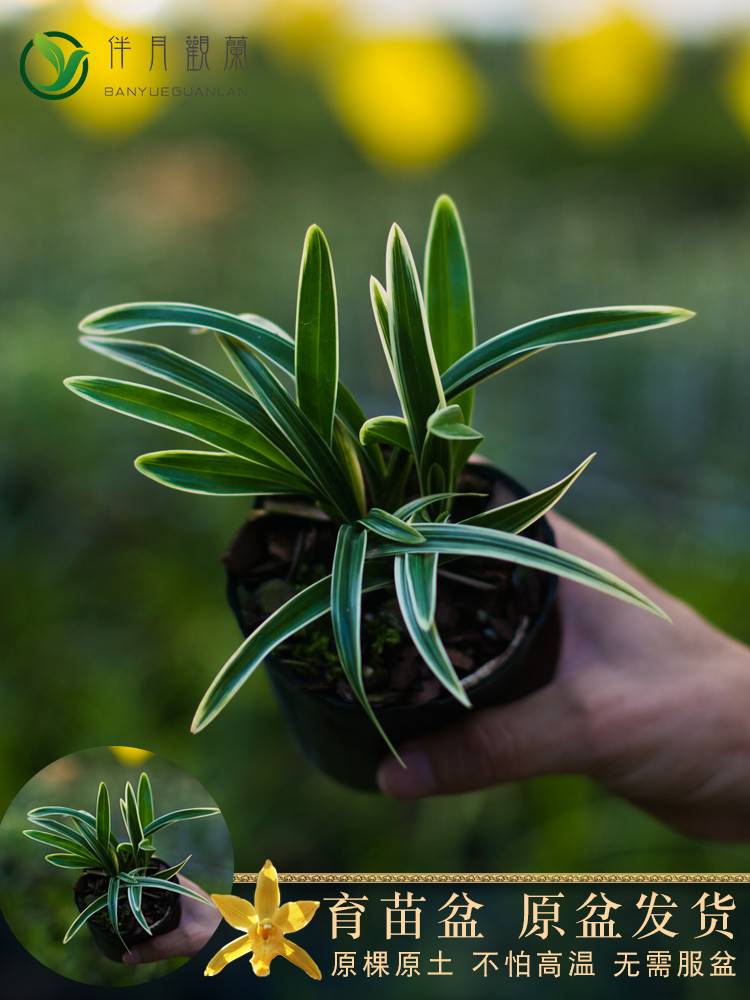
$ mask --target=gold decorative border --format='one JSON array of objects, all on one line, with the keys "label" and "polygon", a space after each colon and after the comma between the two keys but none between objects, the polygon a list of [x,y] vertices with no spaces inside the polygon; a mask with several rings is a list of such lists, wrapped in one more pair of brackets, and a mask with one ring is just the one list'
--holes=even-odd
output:
[{"label": "gold decorative border", "polygon": [[[487,873],[483,872],[409,873],[290,872],[279,874],[279,881],[285,883],[334,884],[393,883],[433,883],[437,884],[460,883],[483,884],[566,884],[570,883],[595,884],[609,883],[638,884],[668,883],[677,884],[750,884],[750,873],[719,872],[715,873],[619,873],[612,872],[592,873]],[[234,884],[255,883],[258,873],[234,873]]]}]

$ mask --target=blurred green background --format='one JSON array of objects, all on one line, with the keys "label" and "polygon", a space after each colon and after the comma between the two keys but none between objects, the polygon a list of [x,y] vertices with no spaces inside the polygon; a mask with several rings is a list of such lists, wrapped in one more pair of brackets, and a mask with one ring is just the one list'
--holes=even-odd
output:
[{"label": "blurred green background", "polygon": [[[316,20],[251,26],[245,98],[98,103],[94,82],[58,108],[30,96],[19,84],[15,61],[34,24],[73,29],[65,14],[9,21],[0,37],[3,152],[0,162],[0,298],[2,302],[2,614],[5,652],[0,692],[0,808],[36,770],[66,752],[110,742],[148,747],[194,774],[219,802],[234,837],[237,868],[254,871],[269,853],[281,870],[744,870],[747,851],[682,838],[582,779],[547,779],[452,799],[404,805],[339,788],[309,768],[287,734],[264,677],[257,676],[209,731],[192,738],[187,729],[198,698],[240,638],[224,599],[220,556],[245,514],[243,500],[193,497],[164,490],[134,472],[131,459],[177,437],[87,406],[62,389],[70,374],[128,375],[77,345],[80,317],[103,305],[137,299],[190,300],[235,311],[255,311],[291,328],[302,239],[308,223],[319,222],[332,244],[340,303],[343,375],[370,413],[395,406],[369,307],[367,277],[382,273],[387,228],[398,219],[420,256],[432,201],[443,190],[453,195],[462,213],[472,259],[480,337],[550,312],[596,305],[655,302],[691,307],[697,319],[659,334],[548,352],[480,389],[477,421],[486,436],[485,454],[533,489],[554,481],[595,449],[600,455],[561,507],[730,633],[750,640],[747,399],[750,226],[749,76],[746,45],[740,36],[679,42],[635,22],[584,31],[574,39],[439,38],[350,39],[329,4]],[[210,343],[176,331],[166,342],[212,364],[223,364]]]},{"label": "blurred green background", "polygon": [[[147,772],[152,783],[157,816],[181,808],[216,805],[197,780],[165,760],[127,747],[98,747],[67,756],[48,765],[24,785],[7,810],[0,824],[0,911],[23,946],[43,965],[78,982],[101,986],[135,985],[156,979],[180,967],[186,960],[177,958],[149,965],[128,967],[101,957],[87,928],[83,928],[68,944],[62,944],[65,933],[77,914],[72,891],[79,873],[56,868],[43,859],[49,850],[23,836],[21,831],[36,828],[26,817],[29,810],[42,806],[61,805],[95,812],[99,781],[107,783],[113,808],[112,824],[120,840],[126,835],[116,806],[128,781],[136,785],[141,772]],[[217,816],[176,825],[156,835],[157,856],[174,865],[191,855],[184,874],[208,892],[231,893],[233,870],[232,841],[223,816]]]}]

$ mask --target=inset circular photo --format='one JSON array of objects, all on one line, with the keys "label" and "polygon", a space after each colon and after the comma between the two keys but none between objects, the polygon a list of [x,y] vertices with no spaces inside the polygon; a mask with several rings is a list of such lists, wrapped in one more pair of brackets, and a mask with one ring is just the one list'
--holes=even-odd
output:
[{"label": "inset circular photo", "polygon": [[105,986],[130,986],[156,979],[176,969],[205,948],[222,918],[209,896],[231,893],[235,865],[230,835],[217,804],[197,780],[163,758],[142,749],[116,746],[90,749],[61,758],[37,773],[19,792],[0,823],[0,909],[15,937],[32,956],[55,972],[82,983]]}]

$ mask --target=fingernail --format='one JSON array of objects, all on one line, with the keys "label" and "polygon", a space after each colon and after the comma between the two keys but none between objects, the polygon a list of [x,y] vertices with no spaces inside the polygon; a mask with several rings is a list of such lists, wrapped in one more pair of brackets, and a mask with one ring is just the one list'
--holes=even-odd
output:
[{"label": "fingernail", "polygon": [[130,951],[126,951],[123,956],[123,964],[134,965],[139,964],[140,958],[139,952],[135,949],[131,949]]},{"label": "fingernail", "polygon": [[397,760],[390,758],[382,762],[377,773],[378,785],[384,794],[399,798],[414,798],[433,794],[437,788],[437,784],[429,755],[421,750],[409,750],[402,753],[402,757],[405,767],[401,766]]}]

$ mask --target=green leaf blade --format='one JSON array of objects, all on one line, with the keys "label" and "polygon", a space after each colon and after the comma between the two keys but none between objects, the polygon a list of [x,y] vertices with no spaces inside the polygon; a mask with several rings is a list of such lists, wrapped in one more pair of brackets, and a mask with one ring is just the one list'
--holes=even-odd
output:
[{"label": "green leaf blade", "polygon": [[64,380],[65,387],[90,402],[145,422],[181,433],[228,452],[254,461],[278,466],[294,473],[296,468],[280,449],[247,421],[227,412],[182,396],[137,383],[104,377],[75,376]]},{"label": "green leaf blade", "polygon": [[154,820],[154,804],[153,789],[149,778],[147,772],[142,772],[139,778],[137,794],[137,804],[141,825],[144,829]]},{"label": "green leaf blade", "polygon": [[135,856],[137,856],[140,844],[144,837],[144,833],[139,814],[136,796],[132,784],[128,781],[125,788],[125,820],[128,837]]},{"label": "green leaf blade", "polygon": [[[438,369],[442,373],[475,347],[475,321],[470,267],[464,234],[456,206],[448,196],[443,195],[435,202],[428,235],[425,256],[425,300],[427,319]],[[456,399],[465,415],[467,423],[471,422],[473,407],[473,390],[468,390]]]},{"label": "green leaf blade", "polygon": [[76,855],[82,857],[86,856],[91,864],[97,864],[97,859],[92,854],[85,852],[81,844],[71,837],[53,833],[42,830],[25,830],[21,833],[29,839],[45,846],[55,848],[64,853]]},{"label": "green leaf blade", "polygon": [[302,590],[264,620],[257,628],[230,657],[216,676],[198,705],[191,727],[192,733],[198,733],[212,722],[277,645],[330,610],[331,577],[328,576]]},{"label": "green leaf blade", "polygon": [[[295,376],[295,344],[291,337],[277,325],[262,317],[248,313],[239,315],[186,303],[142,302],[111,306],[89,314],[78,327],[86,335],[81,339],[85,345],[106,355],[115,356],[114,350],[107,350],[107,342],[111,337],[145,329],[171,326],[207,329],[235,338],[274,364],[288,375]],[[339,384],[337,395],[337,411],[350,433],[356,440],[364,417],[355,399],[343,384]],[[180,359],[192,367],[190,372],[182,371],[183,377],[195,377],[203,367],[166,348],[160,348],[156,345],[141,345],[140,341],[120,340],[115,343],[130,345],[132,355],[137,355],[138,346],[147,346],[164,353]],[[215,378],[214,391],[242,393],[238,386],[212,372]],[[234,396],[234,405],[227,404],[233,411],[245,416],[243,401]],[[369,459],[377,465],[377,457],[371,453]],[[116,358],[130,364],[124,356]],[[203,388],[194,389],[204,394]]]},{"label": "green leaf blade", "polygon": [[[247,328],[234,329],[231,335],[272,362],[289,375],[295,375],[295,343],[283,329],[271,321],[255,314],[243,313],[238,317],[247,324]],[[359,456],[373,483],[379,484],[384,472],[383,460],[377,445],[370,445],[364,448],[359,446],[359,431],[365,420],[365,416],[355,398],[343,383],[339,381],[336,392],[336,415],[354,443],[358,446]],[[258,326],[266,333],[279,338],[281,342],[273,352],[268,349],[268,344],[259,342],[256,333]]]},{"label": "green leaf blade", "polygon": [[86,907],[76,918],[67,929],[63,939],[63,944],[67,944],[92,917],[106,908],[108,904],[108,894],[104,894]]},{"label": "green leaf blade", "polygon": [[367,497],[364,468],[375,476],[369,480],[376,490],[381,481],[380,473],[375,471],[366,458],[366,454],[358,439],[353,438],[340,419],[336,417],[333,427],[332,450],[338,464],[348,483],[358,511],[366,511]]},{"label": "green leaf blade", "polygon": [[361,643],[361,595],[367,543],[367,531],[350,525],[344,525],[339,530],[334,556],[331,580],[331,617],[335,642],[346,678],[358,698],[366,700],[362,676]]},{"label": "green leaf blade", "polygon": [[144,454],[136,458],[135,465],[138,471],[162,485],[181,491],[208,495],[227,496],[298,495],[306,492],[305,484],[295,480],[291,474],[241,458],[221,452],[171,450]]},{"label": "green leaf blade", "polygon": [[456,403],[436,410],[428,419],[427,426],[429,432],[448,441],[471,441],[477,445],[485,438],[482,434],[465,423],[462,410]]},{"label": "green leaf blade", "polygon": [[171,326],[206,329],[244,339],[246,343],[289,374],[294,374],[294,343],[279,328],[259,319],[243,317],[220,310],[188,303],[168,302],[137,302],[111,306],[89,314],[78,326],[84,334],[104,335],[121,334],[149,328]]},{"label": "green leaf blade", "polygon": [[107,896],[107,915],[114,931],[122,942],[119,926],[118,912],[119,896],[121,885],[119,878],[111,878],[108,885]]},{"label": "green leaf blade", "polygon": [[162,880],[155,877],[138,877],[138,883],[143,888],[149,888],[181,895],[210,906],[214,905],[208,897],[201,894],[180,883],[171,882]]},{"label": "green leaf blade", "polygon": [[621,579],[587,561],[564,552],[552,546],[518,535],[465,524],[442,524],[418,523],[418,527],[425,537],[425,542],[408,548],[394,543],[378,545],[373,556],[390,556],[411,554],[418,551],[465,557],[493,558],[523,565],[572,580],[649,611],[659,617],[669,620],[667,615],[649,598]]},{"label": "green leaf blade", "polygon": [[67,869],[86,870],[92,867],[90,858],[81,855],[77,855],[65,853],[57,853],[45,855],[45,861],[55,867]]},{"label": "green leaf blade", "polygon": [[190,821],[197,819],[208,818],[219,814],[220,810],[216,807],[191,807],[172,811],[157,817],[144,828],[144,835],[149,838],[161,830],[178,823]]},{"label": "green leaf blade", "polygon": [[142,886],[138,885],[127,885],[127,892],[128,904],[136,920],[146,933],[152,937],[152,931],[142,911]]},{"label": "green leaf blade", "polygon": [[420,628],[426,631],[432,628],[435,623],[437,596],[437,581],[438,559],[437,554],[423,555],[404,555],[403,560],[402,577],[408,587],[411,600],[410,603]]},{"label": "green leaf blade", "polygon": [[415,604],[413,591],[407,578],[405,564],[406,556],[394,559],[394,578],[399,607],[408,632],[421,656],[440,683],[465,707],[470,707],[470,702],[449,658],[433,622],[426,626],[422,623]]},{"label": "green leaf blade", "polygon": [[155,853],[155,848],[150,839],[145,836],[140,842],[138,846],[139,852],[143,857],[145,859]]},{"label": "green leaf blade", "polygon": [[244,389],[225,377],[198,363],[178,353],[160,345],[103,337],[86,336],[80,339],[83,345],[97,353],[148,374],[190,390],[225,408],[248,423],[284,453],[286,440],[276,425],[267,415],[256,399]]},{"label": "green leaf blade", "polygon": [[162,880],[168,880],[179,874],[181,871],[191,859],[191,854],[181,862],[169,868],[153,873],[153,877]]},{"label": "green leaf blade", "polygon": [[[292,635],[330,611],[331,603],[331,576],[326,576],[295,595],[280,608],[267,617],[230,657],[214,679],[198,706],[191,727],[193,734],[202,731],[217,717],[268,655],[279,645]],[[388,586],[391,581],[391,574],[380,564],[374,561],[365,569],[364,590],[373,590]]]},{"label": "green leaf blade", "polygon": [[368,419],[363,424],[360,430],[360,440],[363,444],[380,443],[399,448],[407,452],[411,453],[412,446],[407,423],[404,418],[396,416],[381,416]]},{"label": "green leaf blade", "polygon": [[409,544],[417,543],[423,540],[422,534],[410,524],[393,514],[374,506],[365,518],[360,519],[359,523],[376,534],[389,540]]},{"label": "green leaf blade", "polygon": [[29,814],[30,819],[41,827],[43,831],[73,843],[73,847],[65,847],[72,853],[82,856],[90,856],[95,864],[101,864],[101,859],[98,850],[92,845],[96,843],[93,827],[90,831],[90,836],[86,839],[78,831],[52,818],[34,818]]},{"label": "green leaf blade", "polygon": [[[222,405],[246,420],[286,455],[289,442],[253,397],[228,379],[170,349],[134,340],[119,339],[112,336],[155,327],[173,326],[208,329],[235,340],[293,376],[295,369],[295,342],[276,324],[253,314],[236,315],[189,304],[146,302],[107,307],[87,316],[80,325],[84,346],[121,362],[190,389]],[[357,402],[343,384],[339,383],[336,397],[337,413],[358,448],[359,431],[365,418]],[[383,460],[376,445],[361,448],[361,458],[373,482],[379,484],[384,473]]]},{"label": "green leaf blade", "polygon": [[356,493],[345,469],[330,447],[274,376],[255,356],[236,340],[220,336],[220,340],[230,359],[251,388],[270,418],[274,421],[284,436],[307,477],[318,486],[321,496],[328,500],[340,513],[344,520],[355,520],[361,513]]},{"label": "green leaf blade", "polygon": [[109,792],[106,784],[101,782],[98,790],[96,812],[96,837],[103,850],[109,852],[111,829],[111,816]]},{"label": "green leaf blade", "polygon": [[108,845],[102,845],[98,840],[95,828],[91,828],[80,820],[74,820],[78,828],[78,833],[85,843],[86,851],[90,853],[97,858],[97,862],[105,871],[110,872],[113,867]]},{"label": "green leaf blade", "polygon": [[414,456],[420,456],[427,432],[427,421],[432,413],[446,404],[428,330],[421,290],[413,257],[403,232],[394,224],[389,235],[386,259],[389,326],[389,339],[396,378],[396,388],[407,423]]},{"label": "green leaf blade", "polygon": [[403,519],[410,518],[435,503],[460,497],[472,497],[481,498],[487,495],[483,493],[463,492],[443,492],[441,493],[429,494],[406,503],[395,511],[395,515]]},{"label": "green leaf blade", "polygon": [[452,399],[500,371],[542,350],[561,345],[612,338],[638,332],[660,329],[687,321],[695,315],[689,310],[667,306],[615,306],[574,311],[545,317],[506,331],[480,344],[453,364],[441,377],[446,397]]},{"label": "green leaf blade", "polygon": [[399,385],[393,361],[390,333],[389,309],[387,293],[383,285],[372,275],[370,281],[370,295],[374,318],[386,361],[394,386]]},{"label": "green leaf blade", "polygon": [[295,381],[298,404],[327,443],[331,446],[338,385],[339,356],[338,317],[334,274],[329,246],[323,233],[317,226],[311,226],[306,236],[300,273],[297,308],[295,347]]},{"label": "green leaf blade", "polygon": [[592,453],[570,473],[558,482],[535,493],[465,519],[461,523],[514,533],[521,532],[537,521],[558,503],[594,458],[596,453]]},{"label": "green leaf blade", "polygon": [[330,604],[333,634],[343,672],[355,696],[393,754],[400,759],[369,701],[364,683],[361,644],[361,610],[364,570],[368,536],[368,532],[351,525],[344,525],[339,530],[332,568]]},{"label": "green leaf blade", "polygon": [[464,423],[462,410],[456,403],[439,408],[430,416],[427,423],[427,435],[421,458],[422,475],[421,481],[425,488],[431,492],[439,492],[445,490],[454,490],[458,484],[462,470],[472,453],[483,439],[481,434]]},{"label": "green leaf blade", "polygon": [[32,821],[45,820],[61,816],[79,820],[95,830],[96,820],[94,815],[86,811],[63,806],[46,806],[34,808],[27,813],[27,817]]}]

